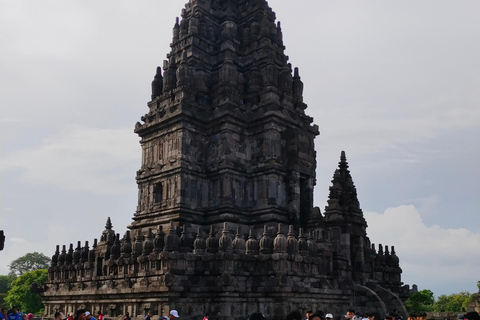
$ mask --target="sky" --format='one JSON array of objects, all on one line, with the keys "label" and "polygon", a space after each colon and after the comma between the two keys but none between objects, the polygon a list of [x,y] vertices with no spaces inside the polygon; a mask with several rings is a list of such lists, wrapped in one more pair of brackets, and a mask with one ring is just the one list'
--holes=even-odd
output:
[{"label": "sky", "polygon": [[[304,100],[308,105],[306,113],[313,117],[321,132],[315,141],[317,156],[317,183],[315,189],[315,203],[323,212],[328,196],[328,190],[342,150],[346,152],[351,172],[368,225],[367,233],[373,243],[394,246],[400,260],[403,282],[433,291],[436,296],[464,291],[476,292],[480,274],[480,48],[480,1],[411,0],[371,1],[271,0],[269,4],[281,22],[286,53],[293,67],[298,67],[304,84]],[[100,238],[107,217],[111,217],[115,231],[123,235],[136,209],[137,195],[135,173],[140,167],[141,150],[133,126],[146,111],[156,67],[162,66],[172,40],[172,28],[186,0],[69,0],[0,0],[0,225],[7,237],[5,248],[0,254],[0,274],[8,274],[8,264],[14,259],[34,250],[52,256],[55,246]]]}]

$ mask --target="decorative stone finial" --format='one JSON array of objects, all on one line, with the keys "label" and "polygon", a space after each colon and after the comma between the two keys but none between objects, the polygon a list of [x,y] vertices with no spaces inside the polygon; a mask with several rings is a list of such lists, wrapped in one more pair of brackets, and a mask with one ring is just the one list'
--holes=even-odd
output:
[{"label": "decorative stone finial", "polygon": [[115,237],[115,240],[112,246],[111,250],[110,259],[112,260],[116,260],[120,257],[121,249],[120,238],[120,234],[117,233]]},{"label": "decorative stone finial", "polygon": [[143,238],[144,238],[141,232],[141,230],[138,230],[135,239],[135,244],[134,242],[133,247],[132,254],[134,258],[135,258],[139,257],[142,253],[143,249]]},{"label": "decorative stone finial", "polygon": [[268,232],[268,228],[267,225],[264,225],[264,231],[259,243],[260,247],[260,252],[263,254],[271,254],[273,251],[273,239],[269,236]]},{"label": "decorative stone finial", "polygon": [[159,96],[161,96],[163,92],[163,79],[161,69],[162,68],[158,66],[156,70],[156,73],[152,82],[152,94],[151,98],[152,100]]},{"label": "decorative stone finial", "polygon": [[209,236],[206,241],[206,251],[210,253],[214,253],[218,252],[218,241],[215,235],[213,226],[214,225],[210,226],[210,232]]},{"label": "decorative stone finial", "polygon": [[246,247],[246,243],[242,233],[241,235],[241,228],[239,227],[237,227],[236,235],[235,238],[232,243],[234,253],[239,254],[245,253]]},{"label": "decorative stone finial", "polygon": [[81,251],[81,256],[80,263],[82,263],[82,264],[87,261],[88,261],[89,247],[89,242],[87,241],[85,241],[85,244]]},{"label": "decorative stone finial", "polygon": [[204,253],[206,249],[206,242],[203,236],[202,231],[200,227],[198,227],[197,235],[195,240],[194,243],[194,249],[193,253],[195,254],[199,254],[200,255]]},{"label": "decorative stone finial", "polygon": [[73,250],[73,245],[72,242],[69,246],[69,249],[65,257],[65,265],[71,265],[73,261],[73,254],[74,248]]},{"label": "decorative stone finial", "polygon": [[287,251],[287,240],[281,230],[281,225],[279,222],[278,229],[278,230],[276,238],[274,240],[274,253],[286,253]]},{"label": "decorative stone finial", "polygon": [[298,246],[299,254],[303,256],[307,254],[308,252],[308,245],[307,240],[305,234],[304,236],[303,228],[300,228],[299,231]]},{"label": "decorative stone finial", "polygon": [[111,230],[113,226],[111,220],[111,219],[112,218],[108,217],[106,222],[105,229],[107,230]]},{"label": "decorative stone finial", "polygon": [[66,245],[63,245],[62,248],[62,250],[60,254],[59,255],[58,259],[57,266],[63,266],[65,264],[66,254]]},{"label": "decorative stone finial", "polygon": [[225,252],[231,252],[232,250],[232,240],[230,236],[230,234],[227,228],[227,224],[228,223],[224,222],[223,231],[222,229],[222,234],[219,240],[219,250]]},{"label": "decorative stone finial", "polygon": [[74,251],[73,254],[73,262],[74,264],[78,264],[80,262],[81,256],[81,241],[77,241],[77,246]]},{"label": "decorative stone finial", "polygon": [[151,229],[149,227],[146,241],[143,244],[143,250],[142,255],[147,256],[152,252],[154,248],[154,244],[153,242],[154,236]]},{"label": "decorative stone finial", "polygon": [[121,257],[124,259],[128,259],[131,257],[132,251],[132,247],[130,231],[128,230],[127,230],[123,238],[123,243],[121,247]]},{"label": "decorative stone finial", "polygon": [[298,252],[298,242],[295,236],[293,225],[290,225],[289,227],[289,231],[287,237],[287,253],[292,255],[296,255]]},{"label": "decorative stone finial", "polygon": [[164,251],[172,252],[175,251],[179,251],[180,238],[178,236],[176,232],[176,228],[174,222],[170,220],[170,228],[168,233],[165,237],[165,244]]},{"label": "decorative stone finial", "polygon": [[249,237],[247,241],[246,242],[246,254],[249,255],[258,255],[259,253],[259,245],[258,240],[254,237],[253,232],[254,231],[250,229],[249,233]]},{"label": "decorative stone finial", "polygon": [[163,226],[161,225],[159,225],[157,229],[157,230],[154,241],[154,251],[157,253],[161,252],[164,248],[165,244],[165,234],[163,230]]},{"label": "decorative stone finial", "polygon": [[56,266],[58,262],[58,258],[60,254],[59,247],[59,245],[57,245],[56,248],[56,250],[54,254],[51,259],[51,267],[55,267]]}]

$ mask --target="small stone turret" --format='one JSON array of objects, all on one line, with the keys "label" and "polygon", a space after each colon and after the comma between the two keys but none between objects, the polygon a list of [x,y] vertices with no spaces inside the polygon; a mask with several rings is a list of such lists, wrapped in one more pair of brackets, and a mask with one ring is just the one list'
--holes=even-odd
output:
[{"label": "small stone turret", "polygon": [[163,251],[165,244],[165,234],[163,230],[163,226],[159,225],[161,226],[158,226],[154,241],[154,249],[155,253],[159,253],[159,252]]},{"label": "small stone turret", "polygon": [[215,235],[213,226],[210,227],[210,232],[208,237],[206,240],[206,251],[210,253],[216,253],[218,250],[218,241]]},{"label": "small stone turret", "polygon": [[125,234],[123,238],[123,242],[121,246],[121,258],[124,259],[130,259],[132,252],[132,246],[130,232],[128,229]]},{"label": "small stone turret", "polygon": [[51,259],[51,267],[53,267],[57,265],[59,256],[60,255],[59,246],[58,244],[56,247],[56,250],[54,254]]},{"label": "small stone turret", "polygon": [[115,237],[115,240],[112,246],[110,255],[110,259],[112,260],[116,260],[120,257],[121,251],[120,236],[121,235],[117,233]]},{"label": "small stone turret", "polygon": [[259,243],[260,248],[260,252],[263,254],[271,254],[273,251],[273,239],[270,237],[267,225],[265,225],[263,235]]},{"label": "small stone turret", "polygon": [[298,252],[298,241],[295,236],[293,225],[290,225],[287,239],[287,250],[288,254],[292,255],[296,255]]},{"label": "small stone turret", "polygon": [[173,221],[170,224],[170,228],[168,233],[165,237],[165,244],[164,251],[179,251],[180,239],[177,234],[175,225]]},{"label": "small stone turret", "polygon": [[206,250],[206,242],[203,236],[203,234],[201,228],[199,227],[197,231],[197,235],[195,240],[194,243],[194,249],[193,253],[196,254],[203,254]]},{"label": "small stone turret", "polygon": [[250,230],[248,239],[246,242],[246,254],[251,255],[258,255],[259,253],[259,245],[258,240],[254,237],[253,232],[254,231]]},{"label": "small stone turret", "polygon": [[219,250],[223,252],[232,252],[232,240],[230,236],[230,234],[227,228],[227,224],[225,222],[223,227],[222,234],[222,235],[219,240]]},{"label": "small stone turret", "polygon": [[246,252],[246,243],[242,233],[241,232],[241,228],[239,227],[237,227],[237,231],[235,237],[235,238],[232,243],[234,253],[239,254],[245,254]]},{"label": "small stone turret", "polygon": [[149,253],[152,253],[154,249],[154,241],[153,243],[154,236],[151,229],[149,228],[148,232],[147,237],[143,244],[143,250],[142,254],[143,256],[147,256],[151,254]]},{"label": "small stone turret", "polygon": [[151,98],[152,100],[159,96],[161,96],[163,92],[163,78],[161,72],[161,67],[157,67],[156,73],[152,82],[152,94]]},{"label": "small stone turret", "polygon": [[137,258],[138,257],[142,254],[143,250],[143,242],[144,238],[140,230],[139,230],[135,238],[135,241],[132,248],[132,254],[133,258]]},{"label": "small stone turret", "polygon": [[282,234],[281,226],[282,228],[281,224],[279,224],[276,238],[274,240],[274,248],[273,252],[276,253],[287,253],[287,246],[288,248],[287,240],[283,233]]}]

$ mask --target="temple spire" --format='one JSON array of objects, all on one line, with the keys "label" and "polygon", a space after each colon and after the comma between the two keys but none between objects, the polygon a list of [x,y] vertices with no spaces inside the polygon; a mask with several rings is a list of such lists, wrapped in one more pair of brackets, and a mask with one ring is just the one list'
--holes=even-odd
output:
[{"label": "temple spire", "polygon": [[357,197],[357,192],[350,173],[345,151],[341,151],[340,160],[338,164],[338,168],[335,170],[332,181],[332,186],[329,188],[330,192],[327,206],[325,208],[325,216],[328,220],[337,219],[335,215],[342,215],[344,220],[345,217],[354,215],[362,217],[357,221],[366,226],[366,223],[363,217],[363,213],[360,207],[360,204]]}]

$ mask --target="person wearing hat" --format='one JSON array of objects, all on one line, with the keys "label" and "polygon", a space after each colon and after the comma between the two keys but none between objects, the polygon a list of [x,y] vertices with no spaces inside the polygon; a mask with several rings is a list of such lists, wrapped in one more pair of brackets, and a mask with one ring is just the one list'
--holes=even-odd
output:
[{"label": "person wearing hat", "polygon": [[88,310],[85,314],[86,314],[86,320],[96,320],[93,316]]},{"label": "person wearing hat", "polygon": [[464,319],[467,320],[480,320],[480,316],[478,312],[474,311],[470,311],[472,312],[468,312],[464,315]]},{"label": "person wearing hat", "polygon": [[328,320],[333,320],[333,315],[331,313],[327,313],[325,316],[325,319]]},{"label": "person wearing hat", "polygon": [[171,310],[169,314],[169,319],[171,320],[175,320],[175,318],[179,318],[178,312],[175,310]]}]

